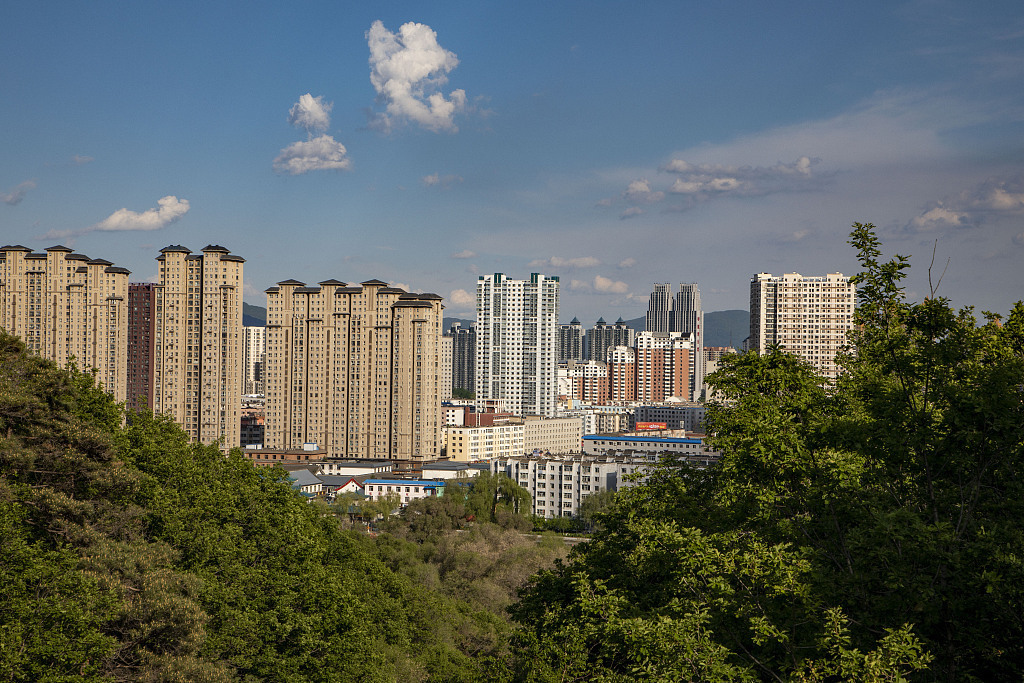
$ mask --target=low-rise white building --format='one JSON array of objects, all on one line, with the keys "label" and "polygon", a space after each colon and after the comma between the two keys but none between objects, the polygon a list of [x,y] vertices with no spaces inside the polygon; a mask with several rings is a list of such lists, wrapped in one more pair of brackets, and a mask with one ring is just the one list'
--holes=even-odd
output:
[{"label": "low-rise white building", "polygon": [[476,426],[448,427],[446,431],[446,453],[449,460],[465,462],[480,460],[488,460],[498,457],[508,457],[525,453],[524,424],[502,424],[488,426]]},{"label": "low-rise white building", "polygon": [[584,433],[583,428],[583,420],[578,417],[539,418],[527,417],[524,423],[524,452],[541,451],[567,454],[581,452],[581,441]]},{"label": "low-rise white building", "polygon": [[504,473],[530,492],[533,515],[547,518],[575,516],[579,514],[581,503],[587,496],[607,490],[616,490],[625,484],[625,476],[651,466],[646,459],[614,458],[599,458],[581,455],[559,457],[539,457],[529,456],[495,459],[491,464],[493,474]]},{"label": "low-rise white building", "polygon": [[594,455],[617,456],[622,455],[646,458],[651,461],[656,461],[661,454],[672,454],[681,456],[695,466],[707,466],[718,461],[721,453],[705,447],[703,438],[699,436],[682,437],[610,434],[584,435],[583,442],[583,450],[585,454]]},{"label": "low-rise white building", "polygon": [[445,482],[440,480],[406,479],[366,479],[363,483],[364,488],[363,493],[368,500],[376,501],[390,494],[398,495],[401,505],[406,505],[412,500],[423,498],[444,496]]}]

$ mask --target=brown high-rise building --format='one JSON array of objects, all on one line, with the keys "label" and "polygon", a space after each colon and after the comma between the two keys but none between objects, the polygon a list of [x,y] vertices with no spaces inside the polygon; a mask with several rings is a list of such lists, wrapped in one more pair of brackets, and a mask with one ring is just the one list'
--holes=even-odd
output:
[{"label": "brown high-rise building", "polygon": [[286,280],[267,290],[266,362],[265,383],[266,407],[265,444],[266,448],[299,448],[311,442],[333,457],[412,460],[435,460],[439,453],[439,345],[443,307],[437,294],[413,294],[374,279],[353,287],[337,280],[327,280],[312,288],[296,280]]},{"label": "brown high-rise building", "polygon": [[128,270],[101,259],[92,259],[63,246],[52,246],[40,254],[20,245],[0,247],[0,327],[20,337],[30,350],[63,366],[73,359],[80,369],[95,369],[98,382],[118,401],[125,401],[126,374]]},{"label": "brown high-rise building", "polygon": [[127,382],[126,401],[128,409],[137,412],[143,409],[153,409],[154,359],[156,332],[155,322],[156,288],[155,283],[130,283],[128,289],[128,335],[127,358]]},{"label": "brown high-rise building", "polygon": [[158,287],[156,291],[156,327],[153,403],[154,412],[170,415],[196,441],[206,444],[220,443],[223,449],[239,446],[242,363],[242,291],[244,259],[217,245],[207,246],[197,255],[179,244],[161,249]]}]

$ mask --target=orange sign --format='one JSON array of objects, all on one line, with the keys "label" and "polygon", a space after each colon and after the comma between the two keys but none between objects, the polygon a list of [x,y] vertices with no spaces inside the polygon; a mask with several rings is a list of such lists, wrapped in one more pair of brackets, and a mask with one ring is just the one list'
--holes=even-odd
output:
[{"label": "orange sign", "polygon": [[636,425],[636,430],[640,431],[667,430],[667,423],[661,422],[638,422]]}]

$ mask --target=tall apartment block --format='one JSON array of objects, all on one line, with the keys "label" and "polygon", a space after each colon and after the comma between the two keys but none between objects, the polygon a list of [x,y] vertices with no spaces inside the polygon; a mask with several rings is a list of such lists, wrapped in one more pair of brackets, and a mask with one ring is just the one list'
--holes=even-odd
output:
[{"label": "tall apartment block", "polygon": [[559,326],[558,330],[557,353],[557,358],[558,362],[566,362],[570,360],[577,361],[583,360],[584,356],[584,334],[581,322],[575,316],[569,324]]},{"label": "tall apartment block", "polygon": [[853,315],[856,302],[856,287],[840,272],[818,277],[805,277],[796,272],[773,277],[770,273],[759,273],[750,280],[750,327],[749,348],[763,354],[769,346],[777,344],[785,351],[804,359],[827,378],[834,379],[840,370],[835,362],[835,354],[845,346],[847,333],[853,328]]},{"label": "tall apartment block", "polygon": [[128,409],[135,412],[145,409],[153,410],[154,369],[156,333],[156,296],[157,286],[153,283],[130,283],[128,289],[128,335],[127,358],[127,381],[126,400]]},{"label": "tall apartment block", "polygon": [[666,283],[656,283],[649,300],[649,306],[646,318],[646,331],[650,332],[665,333],[671,331],[671,312],[673,303],[671,289],[671,285]]},{"label": "tall apartment block", "polygon": [[170,415],[195,441],[205,444],[220,443],[223,449],[239,446],[242,370],[242,291],[244,259],[217,245],[209,245],[196,254],[181,245],[172,245],[162,249],[159,258],[159,283],[156,293],[156,331],[153,412]]},{"label": "tall apartment block", "polygon": [[511,279],[501,273],[479,277],[477,287],[477,329],[476,400],[480,406],[490,401],[503,401],[507,409],[516,414],[554,417],[557,405],[557,332],[559,309],[559,278],[533,273],[528,281]]},{"label": "tall apartment block", "polygon": [[586,334],[586,344],[588,351],[588,359],[603,362],[607,361],[607,351],[617,346],[633,347],[635,332],[620,318],[613,324],[608,324],[602,317],[597,322],[594,327],[589,329]]},{"label": "tall apartment block", "polygon": [[242,392],[246,395],[264,395],[265,344],[266,328],[262,326],[243,326],[243,367]]},{"label": "tall apartment block", "polygon": [[464,328],[457,322],[452,324],[445,336],[452,337],[452,386],[453,390],[475,391],[476,336],[476,329],[474,324],[468,328]]},{"label": "tall apartment block", "polygon": [[647,316],[647,331],[657,333],[679,332],[691,336],[692,350],[690,357],[691,366],[689,371],[690,383],[689,393],[696,400],[702,395],[704,371],[703,354],[703,335],[704,319],[699,288],[696,283],[681,283],[673,298],[671,284],[657,283],[654,287],[650,298]]},{"label": "tall apartment block", "polygon": [[680,332],[658,333],[644,332],[637,335],[634,348],[635,352],[636,395],[635,401],[664,401],[671,398],[686,400],[692,400],[690,370],[692,366],[692,336]]},{"label": "tall apartment block", "polygon": [[703,350],[704,315],[701,304],[700,290],[696,283],[681,283],[675,296],[673,303],[671,331],[692,335],[692,347],[690,355],[690,393],[693,400],[698,400],[703,393],[705,368]]},{"label": "tall apartment block", "polygon": [[311,442],[333,457],[424,461],[438,458],[440,448],[439,353],[443,306],[439,295],[409,293],[379,280],[369,280],[356,287],[331,278],[311,287],[297,280],[286,280],[267,290],[265,447],[270,448],[299,448]]},{"label": "tall apartment block", "polygon": [[453,338],[443,334],[439,339],[439,401],[450,401],[453,397],[453,351],[454,347]]},{"label": "tall apartment block", "polygon": [[129,271],[102,259],[93,259],[60,245],[47,248],[44,253],[35,253],[21,245],[0,246],[0,327],[21,338],[29,349],[42,357],[65,366],[72,358],[81,369],[95,369],[97,381],[119,402],[126,398],[128,309],[127,304]]}]

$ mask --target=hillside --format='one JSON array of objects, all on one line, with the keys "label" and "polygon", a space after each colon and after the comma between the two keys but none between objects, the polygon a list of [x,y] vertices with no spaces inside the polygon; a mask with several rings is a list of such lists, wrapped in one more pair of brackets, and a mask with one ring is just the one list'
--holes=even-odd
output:
[{"label": "hillside", "polygon": [[187,434],[167,419],[136,415],[123,427],[120,408],[84,374],[64,369],[28,353],[20,341],[0,331],[0,586],[0,678],[7,681],[78,680],[91,681],[422,680],[428,670],[451,680],[479,680],[489,652],[503,645],[501,618],[476,611],[386,567],[367,537],[341,530],[336,520],[292,491],[280,469],[259,469],[237,456],[226,458],[215,448],[189,444]]}]

